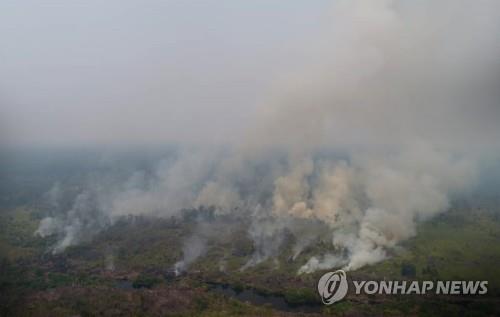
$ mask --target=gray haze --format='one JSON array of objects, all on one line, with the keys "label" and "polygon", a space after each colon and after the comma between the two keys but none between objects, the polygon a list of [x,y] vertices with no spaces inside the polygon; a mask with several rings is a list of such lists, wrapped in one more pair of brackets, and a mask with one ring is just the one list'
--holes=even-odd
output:
[{"label": "gray haze", "polygon": [[[47,145],[177,143],[241,143],[241,134],[265,131],[256,142],[310,143],[345,145],[400,142],[415,136],[469,144],[497,142],[498,97],[487,94],[498,88],[498,9],[494,0],[425,2],[416,4],[406,1],[268,1],[91,1],[3,1],[0,5],[0,97],[1,143],[11,145]],[[290,138],[290,130],[301,131]]]},{"label": "gray haze", "polygon": [[[249,220],[248,236],[254,241],[255,252],[243,269],[277,256],[287,229],[295,235],[294,259],[320,235],[329,237],[334,251],[323,252],[303,263],[298,274],[335,267],[355,269],[383,260],[400,242],[415,235],[417,224],[449,209],[453,197],[465,194],[477,184],[481,160],[498,154],[500,143],[499,71],[500,63],[500,3],[496,1],[454,1],[341,0],[325,2],[254,2],[244,5],[238,2],[163,2],[156,7],[127,3],[96,11],[82,8],[60,20],[51,15],[67,8],[40,9],[31,14],[51,16],[56,25],[17,24],[20,16],[9,15],[3,25],[14,24],[5,54],[10,61],[1,76],[5,97],[5,144],[68,144],[107,143],[132,144],[172,142],[184,145],[174,160],[160,161],[151,177],[134,171],[126,183],[79,195],[65,216],[44,218],[37,233],[43,236],[58,234],[63,238],[52,250],[57,253],[124,215],[175,216],[181,209],[212,205],[219,214],[236,214]],[[183,268],[206,251],[206,245],[196,239],[185,242]],[[36,41],[29,53],[18,53],[30,45],[12,37],[32,36],[47,29],[47,46]],[[72,56],[70,48],[84,50]],[[89,219],[90,210],[101,216]],[[12,3],[11,10],[22,10]]]},{"label": "gray haze", "polygon": [[95,0],[71,1],[47,0],[9,1],[0,2],[0,140],[2,144],[17,145],[33,145],[128,144],[179,142],[204,143],[209,142],[224,143],[238,135],[275,78],[300,57],[300,44],[295,41],[306,37],[321,25],[323,13],[329,2],[322,0],[305,3],[301,1],[192,1],[178,0],[156,1],[123,0],[101,1]]}]

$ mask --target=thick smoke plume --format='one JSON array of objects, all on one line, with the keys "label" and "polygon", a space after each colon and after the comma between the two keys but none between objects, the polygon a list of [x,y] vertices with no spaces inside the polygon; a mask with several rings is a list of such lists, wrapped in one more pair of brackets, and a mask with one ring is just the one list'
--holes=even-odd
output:
[{"label": "thick smoke plume", "polygon": [[[317,238],[317,227],[326,228],[333,249],[309,259],[298,272],[305,273],[336,267],[352,270],[381,261],[400,242],[416,235],[416,224],[448,209],[453,196],[466,192],[476,181],[478,159],[498,151],[500,109],[498,92],[500,52],[500,4],[496,1],[349,1],[334,1],[330,20],[304,47],[308,60],[285,76],[286,80],[278,82],[268,103],[262,105],[259,117],[245,138],[228,150],[187,150],[173,162],[162,162],[152,178],[135,173],[125,185],[118,188],[108,201],[98,208],[110,219],[129,214],[147,214],[153,216],[173,216],[186,207],[213,206],[220,214],[236,214],[250,219],[249,236],[254,242],[255,252],[243,269],[275,256],[281,250],[284,231],[291,232],[296,238],[294,259]],[[64,236],[54,251],[62,250],[91,225],[82,214],[89,197],[79,197],[66,219],[45,218],[37,232],[43,236],[57,231]],[[175,266],[181,271],[206,250],[206,245],[195,235],[186,241],[184,259]]]}]

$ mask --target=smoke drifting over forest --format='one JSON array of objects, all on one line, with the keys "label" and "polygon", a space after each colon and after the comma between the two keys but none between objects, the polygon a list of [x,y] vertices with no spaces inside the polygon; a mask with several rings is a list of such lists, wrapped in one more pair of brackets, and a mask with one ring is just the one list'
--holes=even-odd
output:
[{"label": "smoke drifting over forest", "polygon": [[[67,247],[88,239],[121,217],[128,215],[145,215],[153,217],[178,216],[183,208],[214,207],[217,214],[238,216],[249,221],[248,234],[254,242],[255,252],[243,269],[273,258],[281,249],[285,231],[295,235],[295,257],[320,236],[328,236],[335,251],[326,251],[309,259],[297,273],[305,273],[336,267],[352,270],[381,261],[401,242],[415,235],[417,224],[447,210],[453,198],[468,192],[478,181],[478,166],[481,159],[498,154],[500,129],[499,125],[500,5],[497,1],[352,1],[333,1],[322,29],[309,36],[307,43],[301,43],[306,58],[285,74],[271,89],[245,133],[221,147],[210,145],[185,145],[175,154],[158,163],[153,171],[131,171],[126,181],[97,180],[80,193],[68,209],[59,206],[62,190],[58,184],[46,195],[54,211],[64,209],[42,220],[36,234],[43,236],[55,234],[61,237],[52,252],[61,252]],[[175,267],[181,271],[206,252],[206,228],[186,239],[183,247],[185,257]]]}]

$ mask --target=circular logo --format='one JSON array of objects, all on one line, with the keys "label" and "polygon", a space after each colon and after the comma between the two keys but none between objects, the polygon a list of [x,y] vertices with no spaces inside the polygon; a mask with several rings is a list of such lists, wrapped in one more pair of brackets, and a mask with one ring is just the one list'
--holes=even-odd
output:
[{"label": "circular logo", "polygon": [[329,272],[325,274],[319,279],[318,286],[318,291],[322,299],[322,302],[326,305],[330,305],[341,300],[346,296],[348,289],[347,277],[345,271],[341,270],[338,270],[334,272]]}]

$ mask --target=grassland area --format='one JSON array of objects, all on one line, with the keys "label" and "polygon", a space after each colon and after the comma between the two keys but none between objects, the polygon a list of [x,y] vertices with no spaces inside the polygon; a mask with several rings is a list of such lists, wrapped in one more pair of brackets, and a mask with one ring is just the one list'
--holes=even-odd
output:
[{"label": "grassland area", "polygon": [[297,275],[298,268],[311,257],[330,247],[326,241],[319,241],[306,249],[293,261],[292,256],[293,237],[289,237],[283,252],[276,257],[244,270],[240,269],[251,257],[254,251],[251,239],[244,234],[244,225],[231,227],[220,240],[208,241],[207,253],[192,263],[186,273],[178,276],[172,273],[172,267],[182,256],[182,241],[197,224],[190,216],[179,219],[162,219],[130,218],[119,221],[90,241],[69,248],[64,252],[55,255],[48,251],[56,237],[41,238],[33,235],[41,216],[34,209],[26,207],[2,210],[0,222],[1,275],[0,280],[1,305],[0,316],[121,316],[125,315],[144,316],[174,315],[179,316],[222,316],[343,315],[347,316],[400,315],[498,315],[500,311],[500,220],[498,214],[485,209],[460,208],[452,210],[419,226],[417,235],[400,246],[385,261],[348,273],[351,279],[489,280],[488,296],[421,296],[355,295],[350,293],[345,300],[328,307],[322,305],[316,291],[316,283],[323,272]]}]

